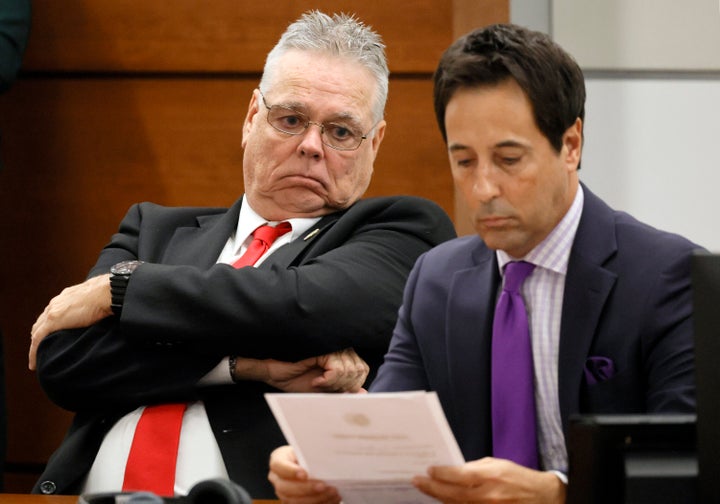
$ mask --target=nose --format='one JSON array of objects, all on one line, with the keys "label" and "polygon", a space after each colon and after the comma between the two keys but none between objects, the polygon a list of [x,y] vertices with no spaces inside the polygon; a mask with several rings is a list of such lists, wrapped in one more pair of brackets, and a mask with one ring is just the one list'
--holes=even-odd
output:
[{"label": "nose", "polygon": [[473,184],[473,195],[479,201],[483,203],[489,202],[500,195],[500,190],[499,185],[493,176],[491,167],[478,169],[475,174]]},{"label": "nose", "polygon": [[322,139],[322,125],[310,121],[305,131],[301,136],[301,141],[298,147],[301,156],[310,156],[314,158],[319,159],[323,157],[324,153]]}]

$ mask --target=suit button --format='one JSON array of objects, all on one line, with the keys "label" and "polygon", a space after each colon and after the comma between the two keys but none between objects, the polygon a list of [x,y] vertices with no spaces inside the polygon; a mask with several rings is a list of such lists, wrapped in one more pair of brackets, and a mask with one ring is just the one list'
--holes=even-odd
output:
[{"label": "suit button", "polygon": [[40,490],[42,494],[55,494],[57,490],[56,484],[52,481],[43,481],[40,485]]}]

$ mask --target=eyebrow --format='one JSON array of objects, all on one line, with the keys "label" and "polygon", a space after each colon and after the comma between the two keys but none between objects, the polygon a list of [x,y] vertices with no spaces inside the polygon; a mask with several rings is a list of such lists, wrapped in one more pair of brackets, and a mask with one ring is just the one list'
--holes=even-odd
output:
[{"label": "eyebrow", "polygon": [[[529,146],[521,142],[514,140],[505,140],[494,145],[493,148],[503,148],[507,147],[528,149]],[[454,152],[471,149],[470,147],[463,144],[457,143],[453,143],[448,146],[449,152]]]},{"label": "eyebrow", "polygon": [[469,149],[469,147],[465,145],[456,143],[452,143],[454,144],[449,145],[448,149],[450,152],[454,152]]},{"label": "eyebrow", "polygon": [[333,117],[337,117],[335,118],[340,119],[351,121],[357,121],[358,118],[355,115],[348,112],[340,112],[336,114],[335,113]]},{"label": "eyebrow", "polygon": [[[330,118],[323,121],[323,123],[328,123],[340,121],[344,122],[360,130],[362,129],[362,124],[360,119],[356,116],[348,112],[340,112],[330,116]],[[307,106],[299,102],[281,102],[283,103],[272,104],[290,109],[304,115],[309,118],[310,116]]]},{"label": "eyebrow", "polygon": [[302,103],[298,102],[279,102],[271,104],[271,106],[277,106],[285,108],[291,109],[300,113],[307,114],[307,109]]},{"label": "eyebrow", "polygon": [[522,148],[527,149],[528,147],[529,146],[519,141],[513,140],[507,140],[505,141],[500,142],[494,146],[496,147],[494,148],[502,148],[507,147]]},{"label": "eyebrow", "polygon": [[334,115],[329,119],[323,122],[341,122],[361,132],[363,128],[362,120],[353,114],[346,112],[341,112]]}]

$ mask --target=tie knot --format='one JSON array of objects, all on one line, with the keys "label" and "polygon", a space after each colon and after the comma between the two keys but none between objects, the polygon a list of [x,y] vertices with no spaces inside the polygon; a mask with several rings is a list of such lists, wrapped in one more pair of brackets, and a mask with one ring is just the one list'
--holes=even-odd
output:
[{"label": "tie knot", "polygon": [[265,242],[268,246],[272,245],[277,238],[287,233],[292,228],[289,222],[281,222],[275,227],[268,225],[263,225],[255,229],[253,233],[253,238]]},{"label": "tie knot", "polygon": [[527,277],[531,274],[535,267],[534,264],[524,261],[514,261],[506,264],[505,269],[505,280],[503,289],[510,292],[515,292],[519,291],[520,287]]}]

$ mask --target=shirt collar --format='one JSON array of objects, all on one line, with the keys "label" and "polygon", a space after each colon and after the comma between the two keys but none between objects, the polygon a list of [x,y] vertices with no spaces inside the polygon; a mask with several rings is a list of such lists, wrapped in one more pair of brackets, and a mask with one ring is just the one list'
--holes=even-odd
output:
[{"label": "shirt collar", "polygon": [[[249,203],[246,197],[244,197],[241,207],[235,234],[235,248],[234,253],[238,253],[242,246],[250,236],[255,229],[261,225],[268,224],[273,226],[277,225],[280,221],[268,221],[257,214]],[[320,220],[320,216],[313,218],[293,218],[284,220],[283,222],[289,222],[293,228],[288,234],[290,235],[289,242],[304,234],[311,226]]]},{"label": "shirt collar", "polygon": [[538,266],[564,275],[566,273],[570,253],[582,213],[584,198],[583,187],[579,183],[576,195],[570,208],[561,220],[545,239],[522,258],[514,258],[501,249],[496,251],[501,276],[505,265],[512,260],[525,260]]}]

